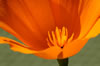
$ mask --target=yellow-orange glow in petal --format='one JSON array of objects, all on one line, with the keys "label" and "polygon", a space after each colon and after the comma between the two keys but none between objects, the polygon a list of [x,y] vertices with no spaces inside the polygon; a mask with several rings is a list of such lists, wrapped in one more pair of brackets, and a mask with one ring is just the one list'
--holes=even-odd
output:
[{"label": "yellow-orange glow in petal", "polygon": [[62,51],[62,49],[57,46],[53,46],[55,47],[51,47],[43,51],[41,51],[38,53],[34,53],[35,55],[41,57],[41,58],[50,59],[57,59],[59,55]]},{"label": "yellow-orange glow in petal", "polygon": [[96,24],[98,19],[99,19],[100,15],[100,0],[88,0],[84,1],[86,3],[84,3],[82,12],[80,16],[81,32],[80,33],[79,39],[80,38],[84,37],[84,35],[86,35],[89,30]]},{"label": "yellow-orange glow in petal", "polygon": [[86,36],[85,38],[91,38],[95,37],[100,34],[100,19],[99,19],[90,31]]},{"label": "yellow-orange glow in petal", "polygon": [[65,46],[63,49],[63,57],[61,58],[67,58],[72,56],[78,53],[84,46],[88,40],[89,39],[82,39],[78,40],[74,40],[74,41],[67,44]]}]

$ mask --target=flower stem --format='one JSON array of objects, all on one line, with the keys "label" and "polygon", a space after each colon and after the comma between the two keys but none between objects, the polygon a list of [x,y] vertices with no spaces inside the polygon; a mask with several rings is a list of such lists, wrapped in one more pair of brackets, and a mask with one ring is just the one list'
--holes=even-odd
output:
[{"label": "flower stem", "polygon": [[68,66],[68,58],[64,59],[57,59],[57,60],[59,64],[59,66]]}]

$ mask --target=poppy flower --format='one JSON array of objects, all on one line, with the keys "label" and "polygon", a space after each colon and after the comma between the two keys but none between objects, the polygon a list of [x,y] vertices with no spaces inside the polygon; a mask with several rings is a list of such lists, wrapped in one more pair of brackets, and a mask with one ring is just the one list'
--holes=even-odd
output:
[{"label": "poppy flower", "polygon": [[42,58],[49,59],[62,59],[70,57],[76,54],[82,49],[89,39],[94,37],[98,35],[100,32],[100,10],[100,0],[0,0],[0,27],[13,35],[25,44],[22,44],[16,41],[9,38],[3,37],[1,35],[0,39],[0,43],[3,44],[3,43],[8,44],[10,45],[10,49],[14,51],[20,52],[26,54],[33,54]]}]

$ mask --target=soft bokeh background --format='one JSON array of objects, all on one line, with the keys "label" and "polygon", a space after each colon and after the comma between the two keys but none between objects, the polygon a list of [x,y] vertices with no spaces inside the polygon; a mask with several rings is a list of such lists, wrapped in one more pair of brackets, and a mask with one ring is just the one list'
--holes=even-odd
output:
[{"label": "soft bokeh background", "polygon": [[[8,45],[0,45],[0,66],[58,66],[57,61],[55,60],[48,60],[42,59],[33,55],[24,54],[16,52],[14,52],[10,50]],[[90,39],[83,49],[76,55],[70,58],[69,59],[69,66],[100,66],[100,35],[95,38]],[[3,36],[11,38],[15,40],[20,41],[18,40],[13,36],[5,31],[1,29],[0,30],[0,36]]]}]

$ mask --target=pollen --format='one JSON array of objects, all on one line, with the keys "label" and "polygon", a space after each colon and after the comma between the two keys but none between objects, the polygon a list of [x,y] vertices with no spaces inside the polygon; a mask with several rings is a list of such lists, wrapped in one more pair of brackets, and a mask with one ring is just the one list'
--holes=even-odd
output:
[{"label": "pollen", "polygon": [[58,46],[62,48],[63,48],[68,39],[68,32],[67,28],[63,27],[61,28],[63,29],[59,29],[57,26],[55,30],[56,31],[54,31],[49,32],[48,30],[48,36],[47,41],[49,46],[53,46],[51,45],[56,46]]}]

